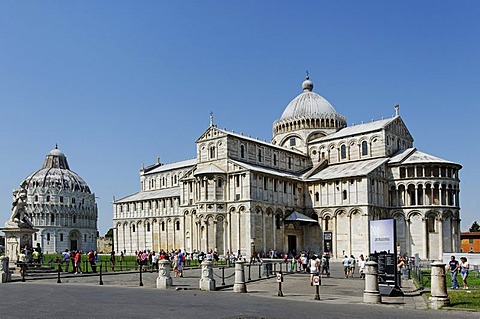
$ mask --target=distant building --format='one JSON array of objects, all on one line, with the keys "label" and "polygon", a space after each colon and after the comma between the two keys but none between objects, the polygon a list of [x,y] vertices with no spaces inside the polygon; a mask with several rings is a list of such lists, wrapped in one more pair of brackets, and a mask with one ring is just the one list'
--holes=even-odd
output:
[{"label": "distant building", "polygon": [[85,181],[77,174],[70,170],[66,156],[56,147],[47,154],[42,168],[28,176],[22,183],[27,191],[27,205],[26,209],[35,228],[40,230],[32,236],[34,248],[39,242],[44,252],[59,252],[67,249],[88,251],[97,248],[97,225],[98,213],[94,195]]},{"label": "distant building", "polygon": [[[418,253],[422,259],[440,259],[443,252],[458,252],[460,248],[459,172],[461,165],[419,151],[413,145],[413,138],[399,114],[398,105],[393,117],[347,127],[347,119],[338,113],[328,101],[313,91],[313,84],[308,77],[302,84],[303,91],[288,104],[280,118],[273,123],[273,137],[271,142],[265,142],[240,134],[217,128],[211,116],[210,125],[196,141],[196,158],[171,164],[157,163],[140,170],[140,191],[113,202],[114,241],[117,249],[132,253],[136,250],[182,248],[188,251],[213,249],[224,255],[227,251],[248,256],[254,252],[267,252],[273,250],[296,253],[306,249],[320,252],[329,251],[334,258],[369,253],[369,220],[396,219],[397,243],[401,252],[410,255]],[[244,127],[251,128],[247,122]]]},{"label": "distant building", "polygon": [[480,232],[462,232],[461,235],[461,251],[467,253],[480,253]]},{"label": "distant building", "polygon": [[114,249],[112,237],[98,237],[97,240],[97,252],[100,253],[109,253]]}]

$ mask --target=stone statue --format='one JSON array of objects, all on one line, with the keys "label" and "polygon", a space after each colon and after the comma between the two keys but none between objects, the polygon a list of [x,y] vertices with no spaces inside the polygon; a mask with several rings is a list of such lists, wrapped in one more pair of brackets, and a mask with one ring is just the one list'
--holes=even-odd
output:
[{"label": "stone statue", "polygon": [[27,214],[25,207],[27,204],[26,199],[27,201],[27,192],[23,185],[18,188],[13,190],[12,214],[8,222],[7,221],[7,226],[17,226],[21,228],[33,228],[33,224]]}]

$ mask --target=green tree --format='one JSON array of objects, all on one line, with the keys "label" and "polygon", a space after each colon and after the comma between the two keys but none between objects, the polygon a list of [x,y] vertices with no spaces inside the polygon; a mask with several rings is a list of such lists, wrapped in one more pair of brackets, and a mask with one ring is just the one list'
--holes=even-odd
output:
[{"label": "green tree", "polygon": [[106,237],[114,238],[113,237],[113,228],[110,228],[107,232],[105,236]]},{"label": "green tree", "polygon": [[479,232],[480,230],[480,225],[476,222],[478,221],[474,221],[472,225],[469,230],[469,232]]}]

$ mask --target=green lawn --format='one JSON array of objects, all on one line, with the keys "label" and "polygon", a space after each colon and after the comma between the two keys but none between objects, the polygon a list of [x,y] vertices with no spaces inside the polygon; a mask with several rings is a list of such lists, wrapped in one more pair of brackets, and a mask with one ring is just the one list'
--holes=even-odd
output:
[{"label": "green lawn", "polygon": [[[475,273],[470,273],[467,279],[469,290],[463,290],[462,288],[463,286],[461,278],[458,274],[457,279],[461,289],[455,290],[450,290],[451,284],[451,277],[449,272],[447,270],[446,279],[446,283],[448,291],[448,295],[450,299],[450,307],[455,308],[461,309],[465,309],[480,310],[480,276]],[[430,270],[422,270],[423,284],[424,288],[430,288]],[[417,287],[422,286],[414,277],[414,281]],[[427,297],[431,296],[427,293]]]},{"label": "green lawn", "polygon": [[450,300],[450,307],[457,308],[467,309],[471,309],[480,310],[480,291],[468,290],[467,291],[463,290],[459,290],[455,291],[449,291],[448,293]]}]

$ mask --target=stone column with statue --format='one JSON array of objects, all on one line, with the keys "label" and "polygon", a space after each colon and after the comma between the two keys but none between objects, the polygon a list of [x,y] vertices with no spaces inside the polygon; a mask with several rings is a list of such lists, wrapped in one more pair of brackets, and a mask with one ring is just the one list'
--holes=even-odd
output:
[{"label": "stone column with statue", "polygon": [[5,235],[5,254],[9,259],[10,267],[14,266],[19,260],[19,256],[25,248],[32,249],[32,234],[38,231],[38,229],[34,229],[31,221],[26,210],[27,200],[27,192],[23,184],[18,188],[13,190],[13,194],[12,213],[8,221],[5,223],[5,227],[0,229]]}]

